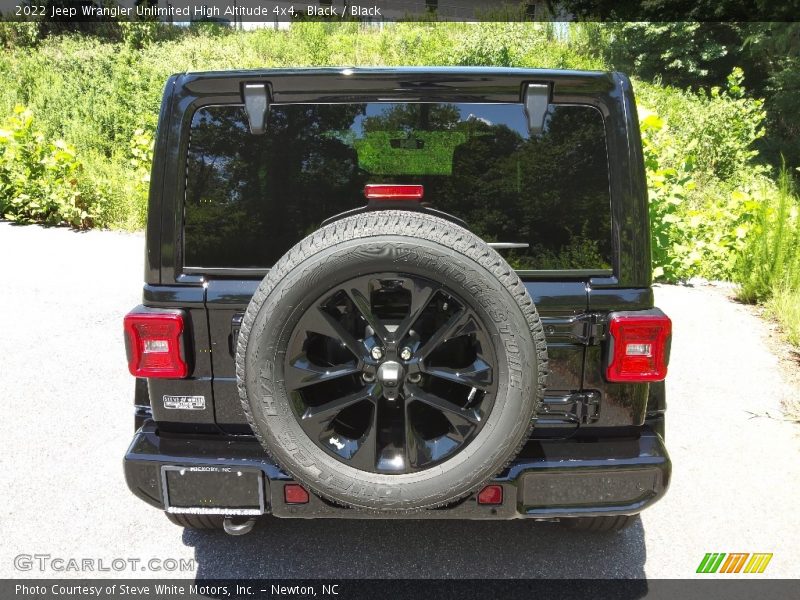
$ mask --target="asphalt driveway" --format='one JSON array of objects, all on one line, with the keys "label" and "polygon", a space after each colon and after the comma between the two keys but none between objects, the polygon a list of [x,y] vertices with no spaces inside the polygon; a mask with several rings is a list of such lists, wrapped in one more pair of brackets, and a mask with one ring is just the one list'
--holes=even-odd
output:
[{"label": "asphalt driveway", "polygon": [[[556,525],[525,522],[270,520],[246,537],[232,538],[220,532],[187,532],[169,523],[161,513],[133,497],[123,481],[121,460],[132,435],[133,380],[127,372],[122,341],[122,316],[140,300],[144,241],[143,235],[13,226],[0,222],[0,399],[5,406],[0,457],[0,484],[3,542],[0,546],[0,577],[114,576],[239,577],[691,577],[705,552],[770,552],[775,555],[764,576],[790,578],[799,577],[800,532],[800,427],[780,420],[780,399],[800,393],[784,382],[777,361],[764,344],[764,325],[744,308],[707,289],[667,286],[656,289],[657,304],[674,319],[674,337],[668,389],[667,445],[673,460],[673,483],[665,499],[642,515],[641,522],[621,533],[596,535],[566,531]],[[151,560],[187,559],[188,571],[153,572],[141,570]],[[52,559],[91,559],[96,573],[55,570]],[[27,562],[14,557],[49,555],[50,559],[34,559],[30,571],[20,570]]]}]

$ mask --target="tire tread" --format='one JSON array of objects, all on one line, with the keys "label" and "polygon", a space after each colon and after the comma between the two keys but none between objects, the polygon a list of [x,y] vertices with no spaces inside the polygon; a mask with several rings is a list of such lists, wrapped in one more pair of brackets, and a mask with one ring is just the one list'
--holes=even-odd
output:
[{"label": "tire tread", "polygon": [[184,528],[208,530],[222,529],[224,517],[219,515],[185,514],[165,513],[170,521],[175,524]]}]

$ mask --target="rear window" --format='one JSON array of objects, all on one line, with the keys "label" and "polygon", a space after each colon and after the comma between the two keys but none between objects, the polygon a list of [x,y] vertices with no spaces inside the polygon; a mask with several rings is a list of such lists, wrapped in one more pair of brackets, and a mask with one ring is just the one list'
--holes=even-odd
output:
[{"label": "rear window", "polygon": [[527,245],[500,251],[513,267],[520,270],[607,270],[611,264],[611,235],[608,163],[603,118],[597,109],[587,106],[559,105],[550,108],[542,134],[529,134],[522,104],[428,103],[384,103],[272,105],[265,135],[250,135],[245,108],[235,105],[203,107],[193,115],[188,156],[184,224],[184,266],[218,268],[269,268],[297,241],[316,230],[325,219],[366,204],[362,189],[369,183],[407,183],[424,185],[424,203],[458,218],[485,241]]}]

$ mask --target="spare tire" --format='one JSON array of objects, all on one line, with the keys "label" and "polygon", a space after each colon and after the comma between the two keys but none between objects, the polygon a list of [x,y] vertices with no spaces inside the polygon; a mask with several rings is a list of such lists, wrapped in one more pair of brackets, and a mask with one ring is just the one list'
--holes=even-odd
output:
[{"label": "spare tire", "polygon": [[271,457],[298,481],[326,499],[354,507],[390,512],[410,511],[443,505],[470,494],[509,463],[526,441],[542,398],[547,370],[546,345],[540,319],[525,286],[501,256],[472,233],[446,220],[410,211],[385,210],[348,217],[329,224],[298,243],[268,273],[253,296],[243,319],[237,346],[236,367],[239,393],[251,428]]}]

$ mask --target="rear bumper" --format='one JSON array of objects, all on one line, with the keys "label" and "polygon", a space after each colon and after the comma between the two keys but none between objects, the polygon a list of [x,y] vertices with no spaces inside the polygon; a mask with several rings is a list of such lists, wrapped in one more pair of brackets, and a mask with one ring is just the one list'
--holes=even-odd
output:
[{"label": "rear bumper", "polygon": [[[249,436],[212,437],[160,435],[155,424],[149,420],[137,431],[124,459],[125,480],[134,494],[155,507],[166,509],[164,467],[217,467],[213,471],[246,468],[248,472],[259,471],[263,474],[262,486],[258,491],[261,502],[260,512],[291,518],[399,518],[510,519],[519,518],[554,519],[565,517],[636,514],[660,499],[668,488],[671,471],[671,464],[662,438],[647,426],[636,437],[531,441],[514,461],[492,482],[503,486],[503,503],[495,506],[479,505],[474,495],[446,507],[405,514],[394,515],[341,507],[312,495],[306,505],[285,504],[283,486],[294,481],[270,460],[256,440]],[[217,514],[237,514],[236,508],[217,507],[186,511]],[[198,491],[198,507],[203,502]]]}]

